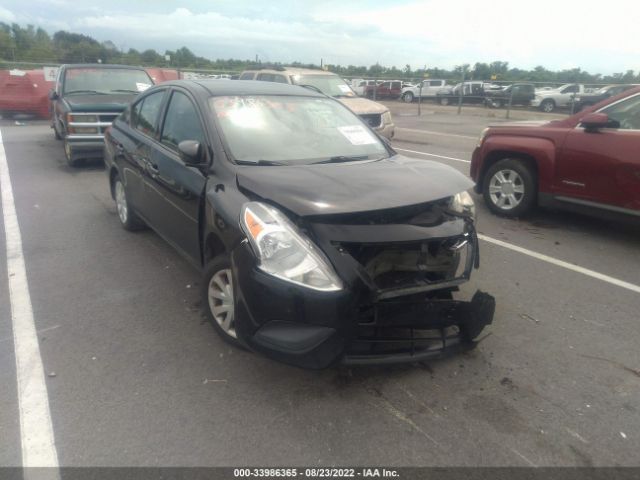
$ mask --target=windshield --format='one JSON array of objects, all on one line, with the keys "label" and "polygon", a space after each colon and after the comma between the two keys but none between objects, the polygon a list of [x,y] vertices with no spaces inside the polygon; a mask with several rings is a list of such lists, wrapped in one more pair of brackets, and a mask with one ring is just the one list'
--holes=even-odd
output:
[{"label": "windshield", "polygon": [[356,95],[349,85],[336,75],[321,75],[313,74],[311,75],[293,75],[292,78],[294,83],[300,85],[311,85],[319,89],[323,93],[330,96],[339,97],[355,97]]},{"label": "windshield", "polygon": [[301,164],[355,157],[352,160],[378,159],[389,156],[387,150],[380,140],[363,123],[360,118],[336,101],[326,98],[283,96],[225,96],[211,98],[210,103],[228,150],[234,160],[243,163],[274,162],[288,164]]},{"label": "windshield", "polygon": [[115,68],[74,68],[66,70],[63,93],[67,94],[76,93],[100,93],[105,94],[128,93],[126,92],[136,93],[140,92],[153,85],[153,82],[147,73],[143,70]]}]

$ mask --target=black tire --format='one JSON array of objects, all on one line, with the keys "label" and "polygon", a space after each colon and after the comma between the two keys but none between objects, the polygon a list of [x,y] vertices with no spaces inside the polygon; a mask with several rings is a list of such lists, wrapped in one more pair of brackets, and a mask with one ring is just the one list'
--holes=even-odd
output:
[{"label": "black tire", "polygon": [[439,104],[444,106],[449,105],[450,101],[449,102],[449,98],[445,97],[443,97],[439,99]]},{"label": "black tire", "polygon": [[79,160],[73,158],[71,146],[67,139],[65,137],[64,142],[64,149],[66,161],[69,166],[74,168],[78,166],[79,164]]},{"label": "black tire", "polygon": [[414,94],[411,92],[407,92],[402,95],[402,100],[406,103],[412,103],[414,99]]},{"label": "black tire", "polygon": [[540,105],[540,110],[544,112],[549,113],[553,112],[556,108],[555,101],[551,99],[545,99]]},{"label": "black tire", "polygon": [[[126,231],[136,231],[144,229],[146,226],[144,222],[140,219],[131,206],[128,200],[125,186],[117,174],[113,179],[113,195],[116,206],[116,212],[121,225]],[[122,209],[122,199],[123,200],[124,212]],[[119,195],[124,195],[123,199]],[[121,192],[118,190],[122,188]]]},{"label": "black tire", "polygon": [[[224,284],[224,279],[229,281],[231,285],[231,305],[234,305],[233,294],[233,283],[231,265],[229,258],[225,255],[219,255],[209,262],[206,266],[203,273],[201,289],[201,296],[204,313],[216,332],[223,340],[229,344],[239,348],[246,349],[241,340],[239,340],[235,332],[235,324],[233,318],[233,306],[231,312],[232,318],[230,322],[231,329],[225,329],[223,325],[227,317],[220,319],[220,312],[213,313],[217,302],[219,302],[218,307],[222,306],[224,301],[220,297],[216,297],[214,291],[220,296],[221,293],[228,298],[228,293],[224,288],[219,288],[220,284],[214,281],[214,277],[221,278]],[[218,319],[215,318],[217,313]]]},{"label": "black tire", "polygon": [[[531,211],[536,204],[537,196],[537,184],[536,175],[526,161],[516,158],[505,158],[493,164],[483,177],[482,190],[484,201],[492,212],[499,215],[509,217],[517,217],[525,215]],[[499,172],[507,182],[501,182],[498,176]],[[501,190],[492,192],[492,188]],[[502,191],[503,187],[506,192]]]}]

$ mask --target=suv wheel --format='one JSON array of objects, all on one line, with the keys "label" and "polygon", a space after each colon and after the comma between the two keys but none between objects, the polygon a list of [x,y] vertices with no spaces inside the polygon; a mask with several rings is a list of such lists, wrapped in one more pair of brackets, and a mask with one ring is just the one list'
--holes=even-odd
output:
[{"label": "suv wheel", "polygon": [[402,98],[404,102],[409,103],[413,102],[414,98],[414,94],[411,92],[405,92],[407,93],[403,94]]},{"label": "suv wheel", "polygon": [[113,191],[118,217],[123,228],[129,231],[135,231],[144,228],[144,222],[139,218],[131,207],[127,197],[126,189],[120,178],[116,175],[113,181]]},{"label": "suv wheel", "polygon": [[545,100],[541,103],[540,108],[543,112],[550,113],[555,109],[555,103],[552,99],[548,99],[546,100]]},{"label": "suv wheel", "polygon": [[530,211],[534,205],[537,196],[535,176],[531,169],[523,160],[506,158],[493,164],[484,176],[483,187],[483,197],[490,210],[497,214],[510,217],[520,216]]},{"label": "suv wheel", "polygon": [[228,343],[238,347],[243,347],[236,333],[235,314],[235,300],[233,282],[233,275],[230,262],[227,256],[221,255],[216,257],[206,265],[204,272],[202,286],[203,305],[207,317],[220,337]]}]

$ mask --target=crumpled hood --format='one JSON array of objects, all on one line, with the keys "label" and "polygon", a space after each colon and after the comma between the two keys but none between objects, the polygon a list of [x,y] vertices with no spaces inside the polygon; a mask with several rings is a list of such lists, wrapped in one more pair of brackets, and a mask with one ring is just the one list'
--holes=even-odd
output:
[{"label": "crumpled hood", "polygon": [[99,95],[93,94],[81,95],[75,95],[65,96],[64,100],[74,112],[122,112],[126,107],[136,96],[135,94],[127,94]]},{"label": "crumpled hood", "polygon": [[300,216],[304,216],[371,211],[424,203],[444,198],[471,188],[473,184],[466,176],[451,167],[433,161],[413,159],[397,155],[391,158],[377,161],[364,161],[347,163],[289,166],[248,166],[238,169],[237,178],[239,186],[287,209]]},{"label": "crumpled hood", "polygon": [[387,107],[381,104],[365,98],[357,97],[342,97],[337,99],[355,113],[359,115],[364,114],[371,114],[384,113],[389,109]]}]

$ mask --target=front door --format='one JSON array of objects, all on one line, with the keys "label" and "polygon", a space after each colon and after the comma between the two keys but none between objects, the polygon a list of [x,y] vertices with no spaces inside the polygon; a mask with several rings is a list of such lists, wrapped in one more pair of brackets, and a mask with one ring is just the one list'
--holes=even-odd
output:
[{"label": "front door", "polygon": [[556,166],[556,194],[576,200],[597,203],[618,208],[640,211],[640,93],[603,108],[600,112],[608,114],[610,119],[610,127],[591,132],[579,125],[568,133]]},{"label": "front door", "polygon": [[186,166],[181,159],[178,150],[179,143],[184,140],[195,140],[201,143],[205,151],[208,151],[207,143],[202,120],[195,104],[187,93],[181,90],[174,89],[169,100],[161,130],[160,142],[153,150],[150,163],[145,176],[145,211],[149,212],[149,221],[159,234],[181,251],[196,264],[200,264],[199,218],[202,196],[206,181],[205,173],[196,168]]}]

